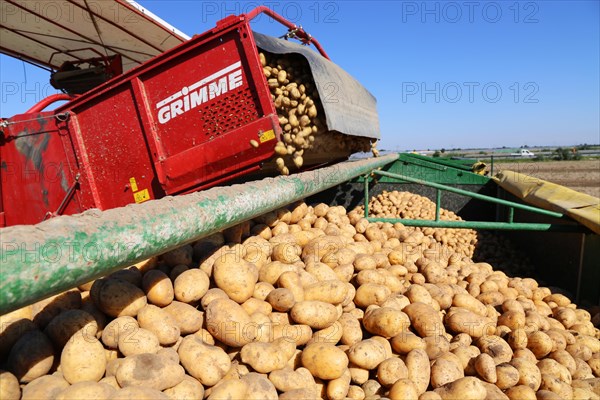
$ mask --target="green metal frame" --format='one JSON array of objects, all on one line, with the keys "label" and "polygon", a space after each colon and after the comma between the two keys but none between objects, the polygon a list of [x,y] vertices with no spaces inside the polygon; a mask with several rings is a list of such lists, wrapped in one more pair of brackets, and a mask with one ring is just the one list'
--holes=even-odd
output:
[{"label": "green metal frame", "polygon": [[[473,162],[462,160],[452,160],[440,158],[435,158],[408,153],[403,153],[398,155],[398,160],[384,168],[387,172],[414,177],[427,181],[453,185],[457,184],[462,185],[484,185],[488,183],[490,179],[489,177],[473,173],[472,170]],[[379,181],[381,183],[398,183],[397,179],[382,176]]]},{"label": "green metal frame", "polygon": [[[372,222],[389,222],[394,223],[399,222],[407,226],[443,228],[474,229],[511,230],[549,231],[566,232],[586,232],[587,229],[578,224],[571,225],[567,224],[523,223],[514,222],[514,209],[519,209],[556,218],[566,218],[563,214],[532,206],[526,205],[472,192],[466,190],[405,175],[379,170],[374,170],[369,174],[364,176],[364,199],[365,218]],[[436,188],[436,208],[434,220],[425,220],[394,218],[381,218],[369,217],[369,183],[372,175],[377,175],[391,179],[393,183],[409,182]],[[508,222],[488,221],[450,221],[440,220],[441,197],[442,191],[445,191],[501,205],[508,206]]]}]

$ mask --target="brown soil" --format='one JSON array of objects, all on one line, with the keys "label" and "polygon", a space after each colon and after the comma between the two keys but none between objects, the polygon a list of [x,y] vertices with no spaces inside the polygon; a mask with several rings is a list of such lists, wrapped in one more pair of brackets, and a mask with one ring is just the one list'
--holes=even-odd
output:
[{"label": "brown soil", "polygon": [[496,164],[494,173],[504,170],[510,170],[552,182],[600,198],[600,160],[585,160],[583,161],[561,161],[539,162],[501,163]]}]

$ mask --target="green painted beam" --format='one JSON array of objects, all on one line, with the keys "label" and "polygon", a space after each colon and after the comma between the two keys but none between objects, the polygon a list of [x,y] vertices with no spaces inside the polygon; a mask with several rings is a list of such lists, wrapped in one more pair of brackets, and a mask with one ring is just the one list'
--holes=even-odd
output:
[{"label": "green painted beam", "polygon": [[206,191],[148,202],[105,211],[92,210],[76,216],[61,216],[33,226],[17,226],[0,229],[0,315],[69,289],[137,262],[222,230],[322,191],[395,161],[399,155],[392,154],[382,157],[347,162],[286,177],[269,178],[239,185],[215,188]]},{"label": "green painted beam", "polygon": [[[467,167],[456,161],[417,155],[413,154],[401,153],[397,161],[385,167],[385,171],[392,173],[408,176],[442,184],[463,185],[484,185],[489,182],[490,178],[482,175],[476,174],[471,171],[471,166]],[[381,176],[378,181],[381,183],[406,183],[406,181],[396,181],[391,178]]]},{"label": "green painted beam", "polygon": [[430,164],[435,164],[439,166],[444,166],[456,169],[460,169],[468,172],[472,172],[472,166],[475,161],[473,160],[456,160],[450,159],[443,157],[437,157],[425,156],[417,154],[411,153],[401,153],[399,159],[402,160],[406,160],[410,162],[415,162],[416,160],[420,160],[425,163]]},{"label": "green painted beam", "polygon": [[401,223],[407,226],[423,227],[442,228],[470,229],[487,230],[519,230],[540,231],[563,232],[589,232],[589,230],[581,225],[577,224],[572,225],[560,224],[534,223],[528,223],[481,221],[453,221],[441,220],[437,221],[433,220],[402,219],[398,218],[383,218],[367,217],[368,221],[373,222],[378,222]]}]

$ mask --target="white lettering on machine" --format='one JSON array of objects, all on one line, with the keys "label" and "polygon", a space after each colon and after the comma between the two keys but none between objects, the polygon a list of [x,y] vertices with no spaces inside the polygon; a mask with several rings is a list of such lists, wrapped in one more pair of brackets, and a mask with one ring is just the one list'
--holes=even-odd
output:
[{"label": "white lettering on machine", "polygon": [[165,124],[174,118],[187,112],[208,101],[221,96],[229,91],[243,85],[243,79],[241,65],[241,60],[219,71],[188,86],[184,87],[176,93],[164,99],[156,104],[158,111],[158,119],[161,124]]}]

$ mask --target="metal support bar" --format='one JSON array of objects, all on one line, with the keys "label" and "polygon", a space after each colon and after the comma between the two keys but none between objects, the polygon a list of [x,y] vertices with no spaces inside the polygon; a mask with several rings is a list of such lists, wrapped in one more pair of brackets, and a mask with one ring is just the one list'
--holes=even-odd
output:
[{"label": "metal support bar", "polygon": [[436,206],[435,217],[435,221],[439,221],[440,220],[440,216],[441,198],[441,191],[440,189],[436,189]]},{"label": "metal support bar", "polygon": [[580,225],[563,225],[540,223],[516,223],[485,221],[457,221],[439,220],[441,221],[392,218],[380,218],[368,217],[369,222],[378,222],[401,223],[406,226],[445,228],[472,229],[510,230],[525,230],[540,231],[563,232],[584,232],[588,229]]},{"label": "metal support bar", "polygon": [[536,213],[557,218],[563,217],[563,214],[556,212],[542,209],[535,207],[517,203],[492,197],[445,185],[432,182],[425,181],[417,178],[413,178],[408,176],[390,173],[385,171],[376,170],[372,173],[379,175],[424,185],[432,187],[450,192],[467,196],[477,199],[499,204]]},{"label": "metal support bar", "polygon": [[75,177],[73,182],[65,196],[61,202],[61,203],[54,214],[57,215],[62,215],[62,214],[67,206],[68,203],[71,199],[74,194],[77,187],[79,183],[80,175],[82,175],[78,172]]},{"label": "metal support bar", "polygon": [[508,221],[509,223],[513,223],[514,221],[514,209],[513,207],[509,207],[508,212]]},{"label": "metal support bar", "polygon": [[294,34],[303,44],[307,45],[312,43],[322,56],[329,60],[330,59],[326,52],[318,41],[304,30],[301,26],[298,26],[277,13],[267,6],[259,6],[244,15],[250,20],[251,20],[258,16],[260,13],[264,13],[276,21],[287,27],[290,31],[294,32]]},{"label": "metal support bar", "polygon": [[364,178],[364,202],[365,218],[367,218],[369,213],[369,203],[370,199],[369,192],[369,184],[370,174],[366,174]]},{"label": "metal support bar", "polygon": [[0,315],[22,307],[138,262],[191,242],[335,186],[397,160],[397,153],[381,157],[342,163],[316,170],[285,177],[270,178],[238,185],[217,188],[182,196],[172,197],[105,211],[91,210],[78,216],[61,216],[33,226],[16,226],[0,229]]}]

